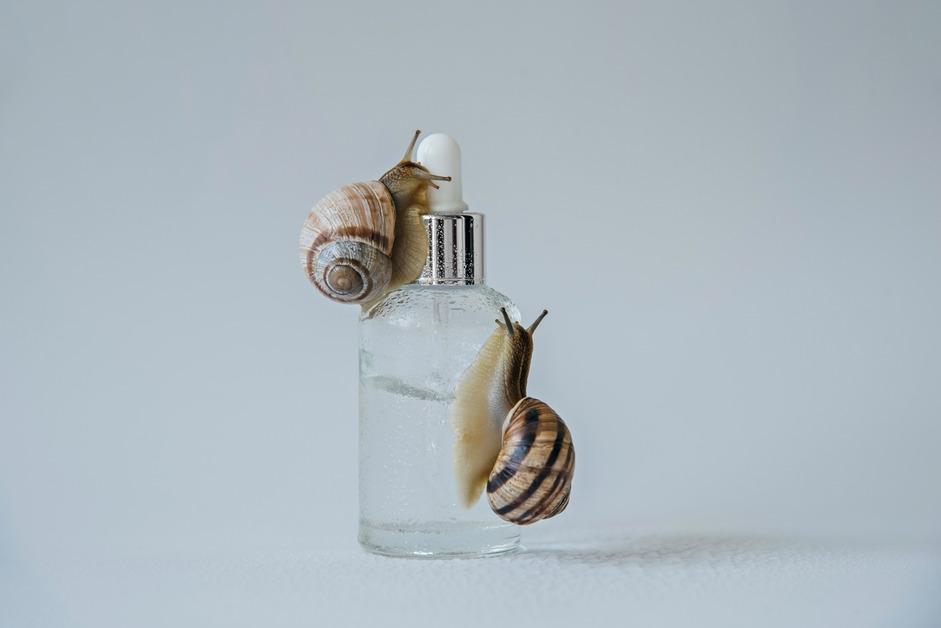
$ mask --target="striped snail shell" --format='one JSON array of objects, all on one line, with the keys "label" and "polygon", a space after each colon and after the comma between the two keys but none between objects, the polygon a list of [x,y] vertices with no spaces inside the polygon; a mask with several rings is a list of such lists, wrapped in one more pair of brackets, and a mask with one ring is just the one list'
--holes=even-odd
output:
[{"label": "striped snail shell", "polygon": [[490,506],[498,516],[513,523],[526,524],[554,516],[564,510],[568,502],[575,460],[571,435],[563,420],[546,403],[527,396],[526,389],[533,348],[533,333],[548,312],[544,311],[527,329],[511,319],[502,307],[503,320],[483,345],[476,359],[462,376],[448,417],[455,433],[454,468],[459,499],[465,507],[471,507],[478,499],[486,486]]},{"label": "striped snail shell", "polygon": [[550,406],[537,399],[526,397],[518,402],[506,417],[502,446],[487,484],[488,501],[496,514],[507,521],[523,525],[554,516],[564,510],[568,503],[575,461],[571,435],[565,423]]},{"label": "striped snail shell", "polygon": [[387,292],[418,277],[426,260],[427,250],[427,236],[420,217],[427,212],[427,187],[435,185],[434,181],[449,181],[450,177],[434,175],[421,165],[411,160],[411,155],[421,131],[416,131],[402,159],[377,181],[348,184],[330,193],[312,208],[301,232],[300,243],[302,265],[309,279],[320,292],[337,302],[361,304],[365,309],[377,301]]}]

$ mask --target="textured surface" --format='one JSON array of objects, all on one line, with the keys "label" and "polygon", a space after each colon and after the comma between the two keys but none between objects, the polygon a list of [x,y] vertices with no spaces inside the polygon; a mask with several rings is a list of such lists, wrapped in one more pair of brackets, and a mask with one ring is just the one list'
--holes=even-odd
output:
[{"label": "textured surface", "polygon": [[529,533],[528,551],[510,557],[479,560],[425,561],[378,558],[351,548],[313,552],[231,552],[219,554],[172,552],[78,559],[50,559],[34,565],[0,564],[0,626],[84,626],[358,626],[579,626],[590,620],[602,620],[604,625],[704,626],[893,626],[937,626],[941,617],[939,551],[922,545],[818,543],[750,538],[679,536],[623,537],[612,530],[551,538]]}]

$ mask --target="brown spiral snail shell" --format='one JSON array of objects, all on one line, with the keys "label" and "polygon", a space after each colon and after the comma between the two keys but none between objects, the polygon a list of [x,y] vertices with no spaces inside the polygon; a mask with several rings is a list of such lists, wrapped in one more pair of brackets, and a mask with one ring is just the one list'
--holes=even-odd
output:
[{"label": "brown spiral snail shell", "polygon": [[458,386],[449,417],[455,433],[455,473],[460,501],[467,507],[475,503],[485,487],[491,508],[504,520],[523,525],[557,515],[567,507],[574,472],[575,456],[571,435],[565,423],[553,409],[540,400],[527,396],[526,389],[533,347],[533,333],[548,312],[544,311],[527,329],[510,319],[504,307],[501,311],[504,318],[482,347],[475,362],[468,368]]},{"label": "brown spiral snail shell", "polygon": [[564,510],[568,503],[575,459],[571,435],[564,421],[544,401],[524,396],[508,414],[503,431],[503,443],[495,465],[488,479],[487,492],[489,503],[496,514],[509,521],[520,524],[526,524],[556,515]]},{"label": "brown spiral snail shell", "polygon": [[301,263],[308,277],[317,289],[330,299],[340,302],[361,304],[364,308],[379,300],[385,293],[418,277],[427,258],[427,236],[420,217],[427,212],[427,186],[437,187],[433,181],[449,181],[450,177],[431,174],[424,166],[410,160],[420,132],[416,130],[402,159],[376,181],[348,184],[328,194],[311,209],[300,235]]}]

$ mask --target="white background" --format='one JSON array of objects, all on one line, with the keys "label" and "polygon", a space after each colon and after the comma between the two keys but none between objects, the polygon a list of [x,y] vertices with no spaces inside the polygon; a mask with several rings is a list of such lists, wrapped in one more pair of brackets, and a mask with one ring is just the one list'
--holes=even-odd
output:
[{"label": "white background", "polygon": [[488,282],[515,299],[527,320],[548,306],[534,359],[529,391],[551,403],[572,427],[580,454],[573,499],[564,517],[541,524],[540,534],[587,534],[600,524],[627,540],[638,532],[931,542],[941,527],[941,324],[941,7],[933,2],[722,3],[344,3],[240,2],[4,2],[0,7],[0,556],[17,599],[43,600],[59,557],[134,553],[356,551],[356,309],[324,301],[307,283],[297,261],[297,236],[308,209],[320,196],[346,182],[375,178],[396,161],[414,128],[452,133],[463,144],[466,200],[488,216]]}]

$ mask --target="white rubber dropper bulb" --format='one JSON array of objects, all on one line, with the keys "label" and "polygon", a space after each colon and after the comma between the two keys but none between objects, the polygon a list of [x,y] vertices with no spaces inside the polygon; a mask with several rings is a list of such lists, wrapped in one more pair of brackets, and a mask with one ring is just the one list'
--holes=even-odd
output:
[{"label": "white rubber dropper bulb", "polygon": [[433,181],[440,189],[429,186],[428,193],[429,212],[438,214],[459,213],[465,211],[468,207],[462,198],[461,155],[460,147],[452,137],[442,133],[437,133],[428,136],[419,144],[415,160],[433,174],[451,177],[451,181]]}]

